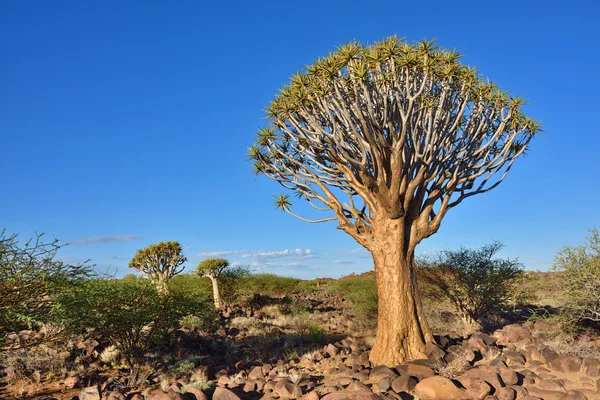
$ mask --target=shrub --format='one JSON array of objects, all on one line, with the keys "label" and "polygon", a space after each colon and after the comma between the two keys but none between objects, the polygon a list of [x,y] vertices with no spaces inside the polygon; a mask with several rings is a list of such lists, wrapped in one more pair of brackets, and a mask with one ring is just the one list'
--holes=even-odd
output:
[{"label": "shrub", "polygon": [[50,320],[56,294],[67,288],[76,284],[91,274],[91,267],[85,264],[71,265],[55,259],[56,253],[62,247],[56,240],[45,244],[41,234],[22,245],[18,242],[17,235],[6,236],[4,231],[0,231],[0,346],[4,342],[6,333],[36,326],[41,326]]},{"label": "shrub", "polygon": [[98,279],[86,282],[76,289],[63,293],[59,298],[59,314],[66,327],[72,332],[92,334],[113,345],[122,353],[129,365],[133,365],[142,359],[144,353],[172,340],[182,318],[189,315],[194,315],[209,320],[212,316],[209,305],[203,299],[174,291],[159,294],[154,284],[145,279],[109,280]]},{"label": "shrub", "polygon": [[292,293],[300,292],[303,287],[301,279],[280,276],[273,274],[250,274],[236,282],[236,288],[240,294],[252,294],[256,293],[267,294],[282,295]]},{"label": "shrub", "polygon": [[585,244],[581,246],[565,247],[556,256],[554,267],[560,274],[560,278],[564,291],[562,310],[564,315],[573,323],[592,322],[597,324],[600,320],[600,234],[597,228],[589,230],[590,234],[586,239]]},{"label": "shrub", "polygon": [[340,293],[347,299],[352,300],[352,312],[362,324],[368,327],[372,327],[376,325],[377,321],[378,303],[377,284],[374,277],[362,277],[356,276],[342,279],[331,284],[328,289],[334,292]]},{"label": "shrub", "polygon": [[495,243],[476,250],[463,248],[456,251],[444,251],[437,257],[433,259],[423,259],[418,261],[420,278],[427,284],[425,291],[430,291],[429,295],[439,299],[446,299],[450,301],[465,323],[469,325],[476,321],[480,321],[482,317],[495,314],[502,310],[510,298],[514,282],[522,273],[522,265],[516,260],[494,258],[495,254],[502,248],[501,244]]}]

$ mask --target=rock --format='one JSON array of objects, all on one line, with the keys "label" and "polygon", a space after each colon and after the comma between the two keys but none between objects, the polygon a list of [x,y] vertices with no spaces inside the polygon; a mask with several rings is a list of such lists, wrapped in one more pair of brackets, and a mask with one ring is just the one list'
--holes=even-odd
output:
[{"label": "rock", "polygon": [[72,389],[78,386],[81,380],[79,377],[80,376],[70,376],[66,378],[64,382],[64,385],[66,389]]},{"label": "rock", "polygon": [[[208,400],[208,398],[204,392],[201,389],[193,387],[188,387],[190,388],[186,388],[186,394],[193,396],[194,396],[195,399],[196,400]],[[194,399],[190,399],[193,400],[194,400]]]},{"label": "rock", "polygon": [[524,355],[517,351],[508,349],[509,350],[504,350],[502,354],[507,361],[508,366],[517,365],[524,365],[526,361],[526,359]]},{"label": "rock", "polygon": [[142,394],[136,393],[131,396],[129,400],[144,400],[144,396],[140,395]]},{"label": "rock", "polygon": [[253,379],[250,379],[246,381],[243,388],[243,391],[246,392],[246,393],[255,391],[257,388],[257,381]]},{"label": "rock", "polygon": [[588,397],[587,397],[580,392],[575,390],[571,390],[564,393],[560,396],[557,398],[560,400],[588,400]]},{"label": "rock", "polygon": [[519,399],[523,400],[544,400],[540,398],[535,396],[527,395],[528,396],[524,396]]},{"label": "rock", "polygon": [[528,386],[527,388],[529,395],[538,397],[547,400],[557,399],[564,393],[561,391],[549,390],[545,389],[541,389],[537,387],[533,386]]},{"label": "rock", "polygon": [[325,351],[331,358],[333,358],[338,355],[340,351],[337,347],[330,343],[326,346]]},{"label": "rock", "polygon": [[391,384],[392,390],[397,393],[411,391],[415,388],[417,382],[414,378],[407,375],[401,375],[393,380]]},{"label": "rock", "polygon": [[583,361],[582,365],[582,369],[586,374],[587,376],[592,377],[596,377],[600,376],[600,360],[599,360],[592,358],[584,358]]},{"label": "rock", "polygon": [[538,381],[536,386],[540,388],[541,389],[554,390],[561,391],[565,391],[565,387],[564,386],[560,381],[556,380],[542,380]]},{"label": "rock", "polygon": [[420,381],[415,387],[415,392],[420,399],[425,400],[450,400],[459,399],[464,392],[464,390],[457,387],[450,379],[440,376],[431,376]]},{"label": "rock", "polygon": [[457,379],[467,390],[462,394],[461,399],[478,400],[482,400],[492,392],[492,386],[480,378],[474,377],[461,377]]},{"label": "rock", "polygon": [[150,391],[146,397],[146,400],[171,400],[171,397],[161,389],[156,389],[151,391]]},{"label": "rock", "polygon": [[215,400],[241,400],[239,396],[238,396],[233,392],[232,391],[222,387],[217,386],[215,390],[212,399]]},{"label": "rock", "polygon": [[414,377],[420,380],[426,378],[431,377],[435,375],[434,371],[431,368],[424,366],[412,363],[406,363],[396,367],[395,368],[400,375],[405,375]]},{"label": "rock", "polygon": [[[383,392],[385,392],[389,390],[391,386],[391,378],[387,377],[382,379],[381,379],[377,385],[377,389],[376,391],[380,393]],[[375,390],[375,386],[373,386],[374,391]]]},{"label": "rock", "polygon": [[286,382],[278,388],[277,389],[277,384],[276,387],[277,391],[281,398],[290,399],[294,399],[298,398],[302,396],[302,391],[300,387],[296,385],[291,382]]},{"label": "rock", "polygon": [[218,386],[224,387],[230,384],[231,383],[229,377],[225,375],[223,375],[218,378],[217,383]]},{"label": "rock", "polygon": [[248,375],[248,378],[251,379],[257,380],[258,379],[264,379],[263,367],[257,366],[253,368],[252,369]]},{"label": "rock", "polygon": [[102,400],[126,400],[126,396],[123,394],[122,393],[113,391],[113,392],[103,394],[102,396]]},{"label": "rock", "polygon": [[581,358],[576,356],[560,355],[549,363],[550,368],[556,371],[564,373],[571,373],[578,372],[581,370],[583,362]]},{"label": "rock", "polygon": [[482,332],[476,332],[474,333],[473,333],[469,339],[469,340],[474,338],[482,340],[486,346],[490,346],[494,344],[498,340],[496,337],[486,334]]},{"label": "rock", "polygon": [[308,393],[300,398],[300,400],[319,400],[319,397],[316,391],[312,391]]},{"label": "rock", "polygon": [[98,386],[93,386],[85,388],[79,393],[79,400],[101,400],[101,398],[100,391]]},{"label": "rock", "polygon": [[369,380],[374,383],[376,383],[380,381],[380,380],[384,378],[388,378],[393,379],[398,376],[398,374],[387,367],[383,365],[379,366],[377,366],[372,369],[369,375]]},{"label": "rock", "polygon": [[517,398],[517,394],[515,390],[511,388],[507,387],[503,387],[498,389],[494,392],[494,394],[498,399],[499,400],[514,400]]},{"label": "rock", "polygon": [[358,391],[336,391],[338,392],[331,393],[324,396],[321,400],[380,400],[380,397],[379,397],[373,393],[369,393]]}]

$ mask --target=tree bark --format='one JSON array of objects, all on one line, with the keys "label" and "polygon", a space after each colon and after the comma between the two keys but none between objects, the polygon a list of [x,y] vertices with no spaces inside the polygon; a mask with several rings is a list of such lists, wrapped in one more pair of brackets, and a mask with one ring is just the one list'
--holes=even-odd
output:
[{"label": "tree bark", "polygon": [[209,277],[212,283],[213,291],[213,296],[215,309],[218,310],[221,308],[220,295],[217,279],[215,276],[208,275],[210,276],[207,277]]},{"label": "tree bark", "polygon": [[405,237],[410,234],[406,232],[403,219],[390,219],[385,218],[377,220],[373,227],[373,237],[370,245],[370,249],[374,260],[378,291],[378,323],[375,343],[370,355],[371,362],[377,365],[395,366],[410,360],[426,358],[425,349],[425,343],[434,341],[433,337],[424,315],[418,291],[414,263],[414,248]]}]

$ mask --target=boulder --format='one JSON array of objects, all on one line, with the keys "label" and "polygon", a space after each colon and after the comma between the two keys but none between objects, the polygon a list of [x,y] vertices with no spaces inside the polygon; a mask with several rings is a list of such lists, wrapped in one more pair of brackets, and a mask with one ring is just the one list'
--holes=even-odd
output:
[{"label": "boulder", "polygon": [[101,400],[100,390],[98,386],[92,386],[90,387],[84,388],[79,394],[79,400]]},{"label": "boulder", "polygon": [[515,400],[517,397],[517,393],[514,389],[507,387],[503,387],[498,389],[494,392],[494,394],[498,399],[499,400]]},{"label": "boulder", "polygon": [[392,390],[397,393],[411,391],[416,387],[417,381],[413,377],[406,375],[401,375],[393,380],[391,384]]},{"label": "boulder", "polygon": [[600,360],[593,358],[584,358],[583,361],[582,365],[582,369],[586,374],[589,377],[599,377],[600,375]]},{"label": "boulder", "polygon": [[564,393],[560,396],[559,395],[558,400],[587,400],[589,399],[585,395],[578,391],[572,390],[571,390]]},{"label": "boulder", "polygon": [[431,377],[435,375],[434,371],[431,368],[424,366],[412,363],[407,363],[394,367],[400,375],[405,375],[414,377],[420,380],[426,378]]},{"label": "boulder", "polygon": [[464,390],[457,387],[450,379],[440,376],[431,376],[420,381],[415,387],[415,392],[420,399],[425,400],[452,400],[459,399],[464,392]]},{"label": "boulder", "polygon": [[255,366],[257,367],[253,367],[248,375],[248,378],[251,379],[257,380],[258,379],[264,379],[263,367],[259,366]]},{"label": "boulder", "polygon": [[240,397],[230,390],[227,389],[222,387],[216,387],[212,399],[215,400],[241,400]]},{"label": "boulder", "polygon": [[578,372],[582,369],[583,360],[579,357],[576,356],[560,355],[548,364],[553,370],[564,373],[573,373]]},{"label": "boulder", "polygon": [[461,399],[478,400],[482,400],[492,392],[492,386],[480,378],[474,377],[461,377],[457,379],[467,390],[462,394]]},{"label": "boulder", "polygon": [[276,386],[277,392],[281,398],[288,399],[294,399],[298,398],[302,396],[302,391],[300,387],[290,382],[285,382],[284,384],[277,388],[277,384]]},{"label": "boulder", "polygon": [[190,388],[186,388],[186,394],[194,397],[195,398],[190,400],[208,400],[208,398],[204,392],[201,389],[193,387],[188,387]]},{"label": "boulder", "polygon": [[64,382],[64,385],[66,389],[72,389],[78,386],[81,380],[79,377],[80,376],[70,376],[66,378]]},{"label": "boulder", "polygon": [[377,366],[372,369],[369,375],[369,379],[372,383],[376,383],[380,381],[380,380],[384,378],[388,378],[393,379],[398,376],[398,374],[389,368],[383,365],[379,365],[381,366]]}]

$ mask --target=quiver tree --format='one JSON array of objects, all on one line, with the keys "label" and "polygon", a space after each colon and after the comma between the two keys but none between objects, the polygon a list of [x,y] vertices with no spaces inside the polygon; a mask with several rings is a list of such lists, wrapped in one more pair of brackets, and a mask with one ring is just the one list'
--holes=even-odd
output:
[{"label": "quiver tree", "polygon": [[372,253],[377,277],[379,302],[377,337],[370,357],[374,363],[392,365],[424,356],[425,343],[433,338],[423,314],[417,290],[414,267],[414,250],[420,242],[437,231],[447,211],[469,197],[495,188],[504,178],[516,159],[524,154],[531,139],[541,127],[522,112],[523,99],[509,95],[478,75],[474,69],[460,64],[460,53],[439,48],[429,41],[410,44],[395,37],[367,46],[353,42],[341,47],[292,77],[266,109],[269,124],[258,132],[256,142],[249,150],[255,171],[275,180],[312,206],[329,214],[315,219],[292,212],[289,194],[279,196],[275,202],[282,210],[308,222],[337,221],[341,229]]},{"label": "quiver tree", "polygon": [[182,272],[184,268],[183,264],[188,260],[182,253],[182,247],[177,241],[163,241],[149,246],[143,249],[139,249],[129,264],[129,268],[133,269],[152,281],[161,295],[168,295],[168,290],[167,281],[174,276]]},{"label": "quiver tree", "polygon": [[219,310],[221,307],[221,298],[219,290],[218,282],[218,278],[221,277],[226,270],[230,265],[229,261],[225,259],[217,258],[212,258],[201,261],[197,266],[196,272],[200,276],[204,277],[208,277],[211,281],[213,289],[213,296],[215,309]]}]

